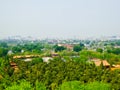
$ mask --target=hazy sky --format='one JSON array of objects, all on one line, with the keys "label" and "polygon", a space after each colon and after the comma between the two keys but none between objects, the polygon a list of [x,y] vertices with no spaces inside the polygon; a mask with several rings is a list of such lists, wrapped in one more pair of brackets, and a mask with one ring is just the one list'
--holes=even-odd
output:
[{"label": "hazy sky", "polygon": [[120,0],[0,0],[0,38],[17,35],[26,36],[43,37],[41,38],[52,37],[63,37],[67,38],[74,37],[81,37],[100,36],[120,35]]}]

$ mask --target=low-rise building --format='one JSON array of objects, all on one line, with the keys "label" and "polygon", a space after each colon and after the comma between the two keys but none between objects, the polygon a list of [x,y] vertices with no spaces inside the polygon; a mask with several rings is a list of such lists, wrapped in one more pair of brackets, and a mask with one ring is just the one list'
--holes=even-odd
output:
[{"label": "low-rise building", "polygon": [[96,59],[93,59],[89,61],[95,62],[93,63],[97,66],[100,66],[102,63],[104,67],[110,67],[110,65],[107,61],[107,60]]}]

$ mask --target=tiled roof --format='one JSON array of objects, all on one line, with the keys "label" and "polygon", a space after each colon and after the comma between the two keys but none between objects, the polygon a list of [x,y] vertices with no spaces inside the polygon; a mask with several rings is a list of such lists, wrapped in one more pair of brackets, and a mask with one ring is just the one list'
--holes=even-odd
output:
[{"label": "tiled roof", "polygon": [[110,66],[110,65],[107,61],[107,60],[94,59],[92,60],[90,60],[94,62],[96,66],[100,66],[101,64],[102,62],[103,64],[103,66]]}]

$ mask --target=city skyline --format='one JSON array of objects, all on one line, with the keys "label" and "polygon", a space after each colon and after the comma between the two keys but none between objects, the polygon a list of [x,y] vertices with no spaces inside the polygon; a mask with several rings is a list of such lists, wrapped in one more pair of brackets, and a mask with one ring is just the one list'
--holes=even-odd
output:
[{"label": "city skyline", "polygon": [[0,3],[0,38],[4,38],[4,37],[20,35],[21,36],[29,36],[43,38],[61,38],[84,37],[94,37],[107,36],[120,35],[120,13],[119,11],[120,7],[119,5],[120,1],[118,0],[81,0],[62,0],[58,1],[54,0],[43,0],[45,1],[37,0],[33,0],[35,1],[29,0],[22,0],[18,1],[14,0],[11,1],[7,0],[1,0]]}]

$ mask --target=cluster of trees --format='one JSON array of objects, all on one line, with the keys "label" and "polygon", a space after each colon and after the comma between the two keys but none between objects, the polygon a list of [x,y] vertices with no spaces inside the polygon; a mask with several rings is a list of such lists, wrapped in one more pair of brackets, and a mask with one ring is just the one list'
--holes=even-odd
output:
[{"label": "cluster of trees", "polygon": [[3,42],[0,42],[0,47],[7,48],[8,48],[8,47],[7,43]]},{"label": "cluster of trees", "polygon": [[56,53],[57,52],[59,51],[59,52],[64,50],[67,49],[63,46],[54,45],[56,46],[53,47]]},{"label": "cluster of trees", "polygon": [[102,53],[103,51],[103,49],[101,48],[97,48],[96,51]]},{"label": "cluster of trees", "polygon": [[0,57],[6,56],[8,52],[8,47],[7,43],[1,42],[0,45]]},{"label": "cluster of trees", "polygon": [[[112,89],[115,90],[119,90],[120,88],[120,79],[119,75],[120,71],[118,70],[112,71],[109,69],[104,68],[103,66],[97,67],[93,64],[87,62],[83,62],[69,61],[64,61],[60,58],[58,56],[58,59],[51,60],[49,63],[42,62],[41,58],[34,59],[32,62],[26,62],[19,60],[15,60],[14,62],[18,65],[18,69],[19,68],[17,72],[11,67],[7,59],[5,62],[5,60],[1,58],[0,66],[1,64],[0,73],[1,76],[0,81],[0,88],[1,90],[5,89],[7,90],[11,90],[14,88],[21,88],[22,90],[26,90],[25,88],[29,89],[42,90],[46,90],[46,89],[53,90],[72,90],[71,87],[70,83],[71,84],[72,84],[74,89],[73,90],[79,90],[81,87],[81,90],[92,90],[93,88],[97,88],[96,89],[93,90],[100,90],[102,89],[98,89],[99,87],[103,88],[107,88],[102,90],[108,90]],[[37,88],[39,88],[40,87],[45,89],[36,89]],[[73,82],[71,82],[69,81],[73,81]],[[74,81],[78,81],[76,82],[74,82]],[[96,87],[93,86],[95,85]]]},{"label": "cluster of trees", "polygon": [[[78,52],[82,50],[83,48],[84,50],[84,46],[85,47],[83,43],[79,43],[81,44],[77,44],[73,46],[73,51]],[[53,48],[54,48],[55,52],[66,50],[66,47],[62,46],[55,45]]]},{"label": "cluster of trees", "polygon": [[[52,47],[46,45],[46,46],[40,43],[31,43],[20,45],[15,46],[11,46],[9,47],[6,43],[2,43],[1,45],[0,43],[0,90],[51,90],[120,90],[120,70],[115,70],[113,71],[109,68],[106,69],[102,64],[98,67],[96,67],[94,63],[90,63],[86,61],[95,58],[104,59],[108,61],[111,65],[120,62],[120,57],[119,53],[115,53],[114,49],[109,50],[102,52],[104,51],[100,48],[97,49],[97,53],[96,51],[91,51],[83,49],[85,48],[84,44],[80,43],[80,44],[74,46],[73,51],[67,51],[65,47],[56,45]],[[43,62],[42,57],[37,58],[33,58],[32,61],[30,61],[26,62],[22,60],[14,59],[9,55],[7,55],[8,50],[12,49],[15,54],[18,53],[18,54],[23,50],[24,50],[29,53],[36,53],[40,54],[42,49],[44,49],[44,48],[48,48],[51,50],[55,50],[59,55],[55,57],[48,63]],[[16,63],[16,67],[11,67],[11,62],[12,62]],[[43,51],[42,54],[44,54],[47,52],[45,49],[45,53]]]},{"label": "cluster of trees", "polygon": [[0,46],[0,57],[5,56],[7,55],[8,51],[9,50],[5,48],[1,48]]},{"label": "cluster of trees", "polygon": [[7,87],[5,90],[46,90],[46,89],[45,85],[37,81],[35,83],[35,87],[34,87],[29,83],[31,82],[29,82],[24,79],[22,80],[18,81],[20,82],[16,82],[12,83],[12,85]]},{"label": "cluster of trees", "polygon": [[15,54],[20,53],[23,51],[23,52],[28,53],[41,53],[41,51],[44,47],[46,45],[44,45],[40,43],[28,43],[22,44],[12,45],[8,46],[8,44],[4,42],[0,42],[0,56],[4,56],[7,55],[8,51],[10,51]]},{"label": "cluster of trees", "polygon": [[115,43],[115,45],[120,46],[120,40],[117,40]]},{"label": "cluster of trees", "polygon": [[87,60],[90,59],[96,58],[104,60],[107,60],[111,65],[116,64],[120,62],[120,55],[117,55],[112,53],[108,53],[106,52],[102,53],[94,51],[86,50],[82,50],[84,51],[79,52],[80,57],[81,55],[87,58]]},{"label": "cluster of trees", "polygon": [[80,43],[81,44],[76,45],[73,47],[73,51],[78,52],[80,51],[85,47],[84,44]]},{"label": "cluster of trees", "polygon": [[19,45],[19,44],[16,46],[12,47],[13,54],[14,53],[19,53],[23,50],[27,52],[41,53],[41,49],[45,48],[44,47],[43,44],[39,43],[33,43],[35,44],[31,43],[27,43],[29,44]]},{"label": "cluster of trees", "polygon": [[108,51],[106,52],[115,54],[119,55],[120,53],[120,48],[111,48],[106,50]]},{"label": "cluster of trees", "polygon": [[106,45],[116,46],[120,46],[120,40],[109,40],[111,41],[106,41]]},{"label": "cluster of trees", "polygon": [[56,90],[111,90],[110,86],[111,85],[106,83],[100,82],[95,82],[84,84],[83,84],[78,81],[71,81],[67,82],[62,83],[62,85],[60,85],[60,87]]}]

